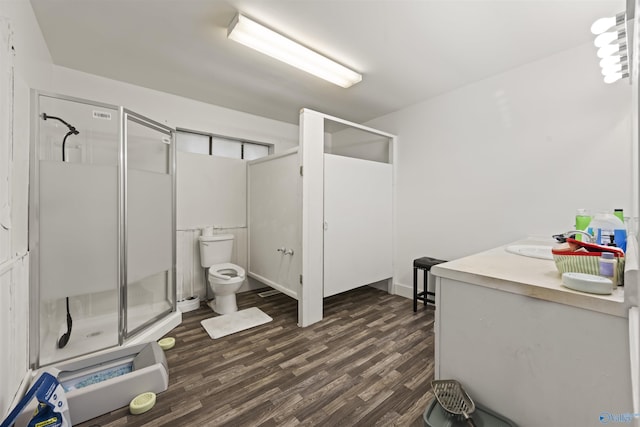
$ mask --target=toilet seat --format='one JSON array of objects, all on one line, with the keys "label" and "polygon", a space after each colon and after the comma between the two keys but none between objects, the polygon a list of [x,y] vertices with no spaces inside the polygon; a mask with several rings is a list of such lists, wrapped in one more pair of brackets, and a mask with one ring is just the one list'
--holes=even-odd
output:
[{"label": "toilet seat", "polygon": [[213,265],[209,268],[208,279],[217,279],[225,281],[234,282],[234,283],[241,280],[244,280],[245,276],[245,270],[241,267],[231,263],[225,263]]}]

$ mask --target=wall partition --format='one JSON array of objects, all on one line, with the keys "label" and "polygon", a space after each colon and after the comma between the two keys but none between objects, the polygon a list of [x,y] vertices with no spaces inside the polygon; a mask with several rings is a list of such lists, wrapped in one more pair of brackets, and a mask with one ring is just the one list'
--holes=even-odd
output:
[{"label": "wall partition", "polygon": [[323,295],[325,297],[341,293],[354,288],[390,278],[393,274],[392,267],[392,164],[324,153],[324,200]]},{"label": "wall partition", "polygon": [[134,334],[153,328],[154,322],[175,313],[175,226],[173,133],[171,129],[119,107],[85,100],[33,91],[32,140],[30,158],[29,240],[31,257],[30,359],[34,368],[125,343]]},{"label": "wall partition", "polygon": [[282,153],[249,162],[247,169],[249,242],[248,267],[248,275],[293,298],[298,298],[302,272],[301,207],[301,182],[299,152],[298,148],[293,148]]},{"label": "wall partition", "polygon": [[391,293],[393,288],[393,244],[394,226],[393,197],[394,175],[393,163],[396,137],[385,132],[304,108],[300,113],[302,162],[304,172],[302,206],[303,277],[302,298],[299,303],[299,321],[301,325],[308,325],[322,319],[322,298],[342,293],[364,285],[377,285]]},{"label": "wall partition", "polygon": [[395,136],[380,131],[303,108],[300,118],[300,147],[248,163],[248,194],[249,276],[298,300],[298,325],[307,326],[321,320],[323,315],[323,298],[340,294],[364,285],[382,286],[387,292],[392,292],[393,260],[393,194],[394,172],[393,165]]}]

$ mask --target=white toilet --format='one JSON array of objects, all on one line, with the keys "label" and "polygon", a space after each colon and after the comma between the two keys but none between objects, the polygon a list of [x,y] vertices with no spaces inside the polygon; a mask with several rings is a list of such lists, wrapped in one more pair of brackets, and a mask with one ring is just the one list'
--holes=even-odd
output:
[{"label": "white toilet", "polygon": [[208,270],[208,282],[215,298],[209,305],[217,314],[228,314],[238,311],[235,294],[239,290],[245,279],[245,270],[239,266],[230,263],[233,245],[234,236],[230,234],[220,234],[218,235],[204,235],[199,238],[200,245],[201,265]]}]

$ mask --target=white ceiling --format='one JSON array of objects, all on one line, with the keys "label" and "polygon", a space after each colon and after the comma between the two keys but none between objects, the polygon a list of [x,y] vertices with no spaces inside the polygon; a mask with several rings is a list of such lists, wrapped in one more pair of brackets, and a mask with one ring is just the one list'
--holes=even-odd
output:
[{"label": "white ceiling", "polygon": [[[297,124],[299,108],[306,107],[358,122],[363,122],[504,71],[593,40],[588,28],[596,18],[621,12],[625,6],[624,0],[592,1],[542,1],[506,0],[498,1],[360,0],[30,0],[55,64],[226,107]],[[362,73],[363,81],[347,89],[338,87],[271,59],[226,38],[226,29],[237,10]]]}]

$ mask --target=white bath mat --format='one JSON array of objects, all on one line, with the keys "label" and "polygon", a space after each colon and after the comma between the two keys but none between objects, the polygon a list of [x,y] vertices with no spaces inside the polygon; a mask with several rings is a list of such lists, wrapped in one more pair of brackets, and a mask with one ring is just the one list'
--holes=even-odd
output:
[{"label": "white bath mat", "polygon": [[261,325],[274,320],[257,307],[253,307],[248,309],[238,311],[234,313],[218,316],[201,321],[201,324],[212,339],[215,339]]}]

